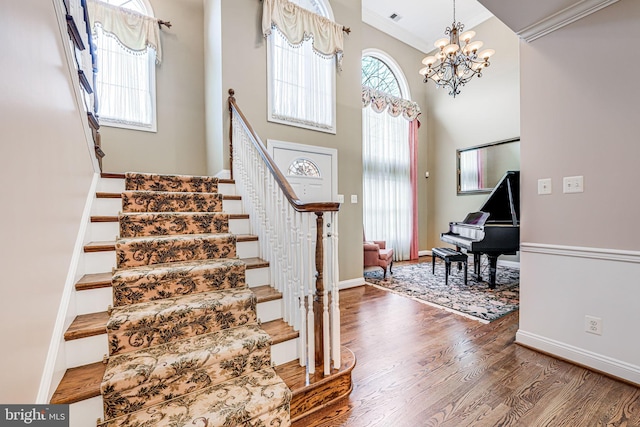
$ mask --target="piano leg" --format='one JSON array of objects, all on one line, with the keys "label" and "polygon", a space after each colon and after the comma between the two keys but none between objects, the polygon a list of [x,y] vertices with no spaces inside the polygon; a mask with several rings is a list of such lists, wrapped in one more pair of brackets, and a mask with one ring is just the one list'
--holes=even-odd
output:
[{"label": "piano leg", "polygon": [[489,262],[489,288],[491,289],[495,289],[496,283],[497,260],[498,256],[494,255],[488,255],[487,253],[487,255]]},{"label": "piano leg", "polygon": [[481,254],[479,253],[474,253],[474,272],[476,276],[478,281],[482,281],[481,274]]}]

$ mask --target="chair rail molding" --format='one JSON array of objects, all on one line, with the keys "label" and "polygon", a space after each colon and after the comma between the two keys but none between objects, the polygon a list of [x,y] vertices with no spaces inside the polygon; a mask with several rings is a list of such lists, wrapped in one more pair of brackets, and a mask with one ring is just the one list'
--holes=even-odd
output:
[{"label": "chair rail molding", "polygon": [[582,247],[560,245],[522,242],[520,247],[521,252],[537,253],[551,255],[556,255],[585,258],[613,261],[637,263],[640,263],[640,251],[636,251],[613,249]]}]

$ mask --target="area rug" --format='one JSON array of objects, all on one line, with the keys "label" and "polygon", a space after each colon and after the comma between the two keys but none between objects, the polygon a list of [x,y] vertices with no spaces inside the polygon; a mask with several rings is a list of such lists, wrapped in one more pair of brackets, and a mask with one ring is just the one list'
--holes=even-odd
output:
[{"label": "area rug", "polygon": [[[432,267],[430,261],[426,263],[410,264],[394,267],[392,274],[383,279],[381,269],[365,272],[364,277],[367,282],[379,288],[412,298],[417,301],[450,311],[482,322],[489,323],[519,308],[519,270],[514,268],[498,266],[496,284],[495,289],[490,289],[488,282],[478,281],[473,271],[473,264],[469,263],[468,284],[464,285],[464,270],[458,271],[456,265],[452,264],[447,286],[445,286],[444,263],[436,262],[435,274],[432,274]],[[485,270],[482,277],[487,278],[489,273]]]}]

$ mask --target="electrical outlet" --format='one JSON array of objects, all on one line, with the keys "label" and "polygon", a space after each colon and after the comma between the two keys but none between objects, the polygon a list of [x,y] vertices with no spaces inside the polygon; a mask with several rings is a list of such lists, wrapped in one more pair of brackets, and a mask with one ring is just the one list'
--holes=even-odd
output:
[{"label": "electrical outlet", "polygon": [[342,194],[338,194],[337,197],[337,202],[340,203],[344,203],[344,195]]},{"label": "electrical outlet", "polygon": [[602,335],[602,319],[594,316],[586,315],[585,318],[585,332],[586,332],[598,335]]},{"label": "electrical outlet", "polygon": [[356,195],[351,195],[351,203],[354,204],[358,203],[358,196]]}]

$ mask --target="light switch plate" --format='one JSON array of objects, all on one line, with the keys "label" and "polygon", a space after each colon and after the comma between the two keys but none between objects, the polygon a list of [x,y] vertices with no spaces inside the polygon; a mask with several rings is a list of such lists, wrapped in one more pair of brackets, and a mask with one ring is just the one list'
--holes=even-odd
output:
[{"label": "light switch plate", "polygon": [[584,187],[583,176],[574,176],[570,177],[563,177],[563,193],[581,193],[584,191]]},{"label": "light switch plate", "polygon": [[545,179],[539,179],[538,182],[538,194],[540,195],[551,194],[552,192],[552,183],[551,178],[547,178]]},{"label": "light switch plate", "polygon": [[344,195],[342,194],[338,194],[337,197],[337,202],[340,203],[344,203]]},{"label": "light switch plate", "polygon": [[351,203],[354,204],[358,203],[358,196],[356,195],[351,195]]}]

